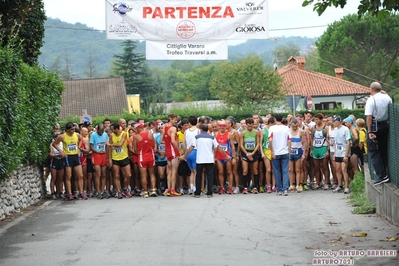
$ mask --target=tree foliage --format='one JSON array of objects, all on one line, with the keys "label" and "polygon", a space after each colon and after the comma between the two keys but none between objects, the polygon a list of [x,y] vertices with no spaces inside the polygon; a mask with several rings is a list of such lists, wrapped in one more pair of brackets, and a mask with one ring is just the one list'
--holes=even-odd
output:
[{"label": "tree foliage", "polygon": [[49,150],[49,146],[52,136],[51,132],[58,118],[61,101],[61,97],[64,86],[56,74],[48,72],[37,66],[32,67],[24,63],[20,54],[19,55],[20,47],[13,43],[4,47],[0,47],[0,82],[1,86],[0,111],[0,179],[5,177],[12,171],[22,163],[42,163],[47,157]]},{"label": "tree foliage", "polygon": [[274,62],[280,67],[284,66],[287,64],[288,60],[291,56],[295,57],[300,56],[300,47],[292,43],[289,44],[285,45],[279,45],[274,48],[273,52],[274,58]]},{"label": "tree foliage", "polygon": [[127,94],[140,94],[141,98],[145,99],[153,94],[154,90],[152,81],[149,69],[146,63],[144,55],[136,52],[136,41],[127,40],[122,43],[123,53],[114,55],[115,59],[114,64],[114,74],[125,77],[124,78],[126,89]]},{"label": "tree foliage", "polygon": [[374,17],[367,15],[358,20],[357,15],[350,15],[345,17],[341,21],[335,22],[329,26],[316,44],[321,58],[320,65],[321,72],[333,75],[334,67],[341,67],[345,68],[344,76],[351,81],[360,84],[367,86],[373,81],[377,80],[384,83],[392,83],[392,78],[389,73],[398,65],[399,47],[399,16],[395,15],[390,15],[384,20],[379,20]]},{"label": "tree foliage", "polygon": [[19,46],[23,61],[31,66],[38,63],[38,58],[40,54],[40,49],[43,45],[44,29],[44,22],[46,19],[44,8],[43,0],[0,0],[0,14],[1,36],[0,43],[4,47],[11,42],[10,38],[15,37],[23,43]]},{"label": "tree foliage", "polygon": [[245,58],[234,63],[230,61],[221,63],[215,65],[214,73],[210,82],[211,94],[213,97],[217,97],[225,102],[229,106],[243,106],[249,104],[258,104],[272,100],[281,99],[282,95],[280,89],[282,85],[282,78],[270,67],[265,66],[261,58],[254,55],[249,55]]},{"label": "tree foliage", "polygon": [[[366,14],[371,14],[369,15],[375,16],[381,19],[383,19],[388,16],[391,12],[395,11],[399,11],[399,2],[395,0],[360,0],[358,8],[358,16],[360,17]],[[305,0],[302,4],[304,6],[310,5],[314,3],[314,7],[313,9],[317,12],[319,16],[323,14],[326,9],[333,6],[337,9],[337,7],[344,8],[349,0]]]}]

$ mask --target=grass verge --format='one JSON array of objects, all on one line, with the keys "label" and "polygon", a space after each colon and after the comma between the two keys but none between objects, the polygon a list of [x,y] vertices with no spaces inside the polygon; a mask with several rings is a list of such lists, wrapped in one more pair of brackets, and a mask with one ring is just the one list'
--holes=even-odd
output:
[{"label": "grass verge", "polygon": [[366,197],[365,186],[365,181],[364,174],[359,171],[355,174],[354,179],[351,183],[350,187],[351,189],[351,193],[349,197],[350,201],[350,202],[355,208],[352,212],[352,213],[357,214],[364,214],[375,213],[375,205],[367,201]]}]

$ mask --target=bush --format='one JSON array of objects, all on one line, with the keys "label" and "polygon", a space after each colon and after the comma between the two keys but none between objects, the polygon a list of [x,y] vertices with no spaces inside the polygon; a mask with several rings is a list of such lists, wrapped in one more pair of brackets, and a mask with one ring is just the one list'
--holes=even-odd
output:
[{"label": "bush", "polygon": [[20,54],[10,47],[7,46],[0,49],[0,84],[2,84],[0,102],[0,179],[5,178],[22,163],[41,163],[47,158],[49,151],[49,146],[52,136],[52,130],[57,120],[61,103],[61,97],[64,86],[58,76],[52,73],[48,72],[37,66],[31,67],[24,63],[21,58]]}]

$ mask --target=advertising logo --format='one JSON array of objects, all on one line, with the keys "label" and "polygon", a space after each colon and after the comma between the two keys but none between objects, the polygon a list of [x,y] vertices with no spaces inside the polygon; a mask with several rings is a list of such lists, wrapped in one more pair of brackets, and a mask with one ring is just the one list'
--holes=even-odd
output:
[{"label": "advertising logo", "polygon": [[133,8],[131,8],[125,3],[118,3],[113,5],[113,9],[114,13],[118,12],[121,16],[124,16],[128,13],[126,12],[131,12]]},{"label": "advertising logo", "polygon": [[188,20],[184,20],[177,24],[176,31],[178,35],[179,36],[184,39],[188,39],[192,38],[195,34],[196,32],[196,28],[193,22],[192,22]]},{"label": "advertising logo", "polygon": [[238,7],[236,8],[239,13],[240,11],[240,15],[258,14],[262,14],[263,10],[264,12],[264,7],[262,6],[255,6],[255,3],[253,2],[247,2],[244,7]]},{"label": "advertising logo", "polygon": [[264,27],[263,26],[259,26],[254,24],[246,24],[243,26],[237,27],[235,31],[239,33],[250,34],[256,34],[258,32],[264,32],[266,31]]}]

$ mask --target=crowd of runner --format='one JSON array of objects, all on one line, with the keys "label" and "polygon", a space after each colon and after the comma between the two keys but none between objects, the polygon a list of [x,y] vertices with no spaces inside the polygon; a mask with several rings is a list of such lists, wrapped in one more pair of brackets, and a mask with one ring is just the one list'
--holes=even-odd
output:
[{"label": "crowd of runner", "polygon": [[[94,127],[87,121],[78,125],[68,121],[63,132],[57,124],[53,134],[53,141],[50,145],[50,157],[49,168],[51,172],[50,190],[54,200],[62,198],[70,200],[94,198],[101,199],[113,197],[120,199],[134,196],[149,197],[165,196],[174,197],[186,194],[197,196],[207,194],[209,198],[215,193],[222,194],[273,193],[286,196],[290,192],[321,189],[339,192],[350,193],[350,183],[357,171],[363,171],[363,156],[367,151],[365,121],[352,115],[344,119],[340,115],[328,116],[308,110],[302,115],[283,117],[279,114],[268,114],[263,117],[257,114],[237,122],[232,116],[217,121],[207,116],[182,118],[172,114],[168,115],[168,121],[161,120],[146,122],[142,119],[127,122],[123,119],[114,122],[107,119]],[[197,174],[197,162],[201,163],[201,158],[197,158],[198,136],[201,132],[216,142],[217,148],[211,151],[214,157],[214,179],[211,188],[204,170]],[[196,182],[196,176],[202,177],[202,182]]]}]

